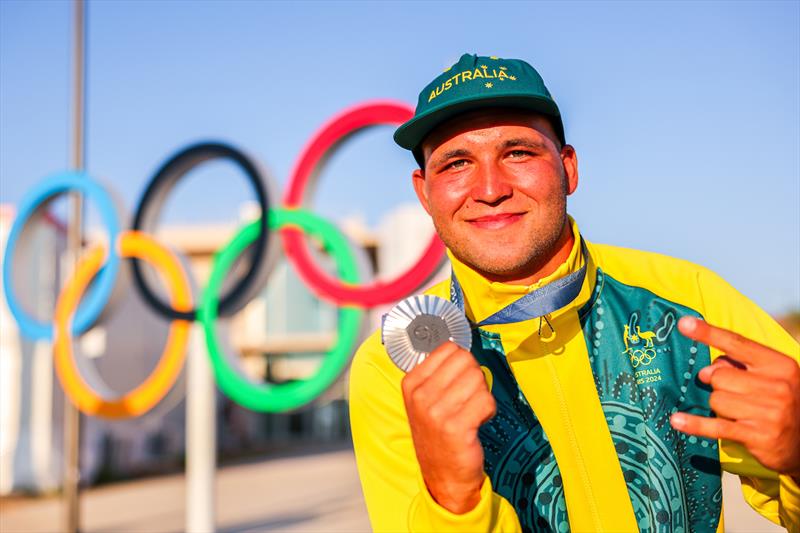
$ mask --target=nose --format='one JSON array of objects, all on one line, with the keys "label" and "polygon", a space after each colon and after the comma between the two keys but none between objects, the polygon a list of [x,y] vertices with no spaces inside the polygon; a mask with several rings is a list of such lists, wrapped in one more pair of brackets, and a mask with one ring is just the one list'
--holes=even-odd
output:
[{"label": "nose", "polygon": [[513,193],[513,188],[507,178],[500,169],[493,164],[482,164],[474,175],[474,181],[471,193],[472,198],[474,201],[491,205],[495,205],[510,197]]}]

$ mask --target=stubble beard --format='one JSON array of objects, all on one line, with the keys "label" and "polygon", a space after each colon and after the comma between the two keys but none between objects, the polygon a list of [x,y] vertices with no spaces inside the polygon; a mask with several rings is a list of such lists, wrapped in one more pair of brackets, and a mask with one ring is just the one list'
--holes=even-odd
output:
[{"label": "stubble beard", "polygon": [[[561,197],[558,202],[549,209],[554,214],[544,217],[543,221],[531,231],[522,232],[513,237],[514,242],[508,243],[506,254],[496,248],[503,245],[496,242],[487,245],[483,240],[463,238],[454,234],[434,221],[434,226],[441,239],[457,259],[490,280],[501,282],[530,276],[540,271],[560,248],[568,219],[566,211],[566,197]],[[527,242],[519,242],[523,238]]]}]

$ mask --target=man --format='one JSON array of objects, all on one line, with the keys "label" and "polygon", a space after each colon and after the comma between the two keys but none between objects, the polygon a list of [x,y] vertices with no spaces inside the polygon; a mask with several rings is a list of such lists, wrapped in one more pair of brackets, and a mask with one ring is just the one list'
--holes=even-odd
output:
[{"label": "man", "polygon": [[576,150],[566,143],[559,111],[538,73],[524,61],[466,55],[422,91],[414,117],[396,131],[395,140],[414,154],[421,167],[413,173],[413,187],[449,251],[454,276],[428,291],[460,305],[474,328],[471,352],[447,342],[406,375],[392,364],[376,331],[362,346],[354,359],[351,377],[351,419],[358,466],[373,529],[380,531],[722,531],[720,468],[740,475],[747,500],[759,513],[793,531],[800,529],[800,371],[797,343],[761,310],[708,270],[677,259],[586,242],[566,210],[566,199],[578,186]]}]

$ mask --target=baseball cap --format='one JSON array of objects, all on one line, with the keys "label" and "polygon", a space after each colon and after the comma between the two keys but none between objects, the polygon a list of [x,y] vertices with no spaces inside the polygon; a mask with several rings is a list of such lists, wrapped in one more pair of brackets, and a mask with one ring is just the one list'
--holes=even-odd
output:
[{"label": "baseball cap", "polygon": [[454,116],[477,109],[491,107],[510,107],[530,110],[548,116],[561,143],[565,143],[564,129],[559,109],[538,72],[529,64],[522,60],[464,54],[459,61],[438,76],[421,91],[414,116],[398,128],[394,134],[394,141],[402,147],[412,151],[421,164],[418,150],[425,137],[436,127]]}]

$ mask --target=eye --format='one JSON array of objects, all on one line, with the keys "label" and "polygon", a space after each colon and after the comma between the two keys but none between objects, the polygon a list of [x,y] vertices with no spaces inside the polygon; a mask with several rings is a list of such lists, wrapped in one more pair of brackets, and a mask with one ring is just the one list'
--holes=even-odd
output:
[{"label": "eye", "polygon": [[458,169],[462,168],[468,164],[468,161],[465,159],[459,159],[449,163],[445,166],[443,170],[452,169]]},{"label": "eye", "polygon": [[514,149],[516,150],[511,150],[508,154],[509,157],[514,158],[520,158],[534,155],[530,151],[526,150],[518,149]]}]

